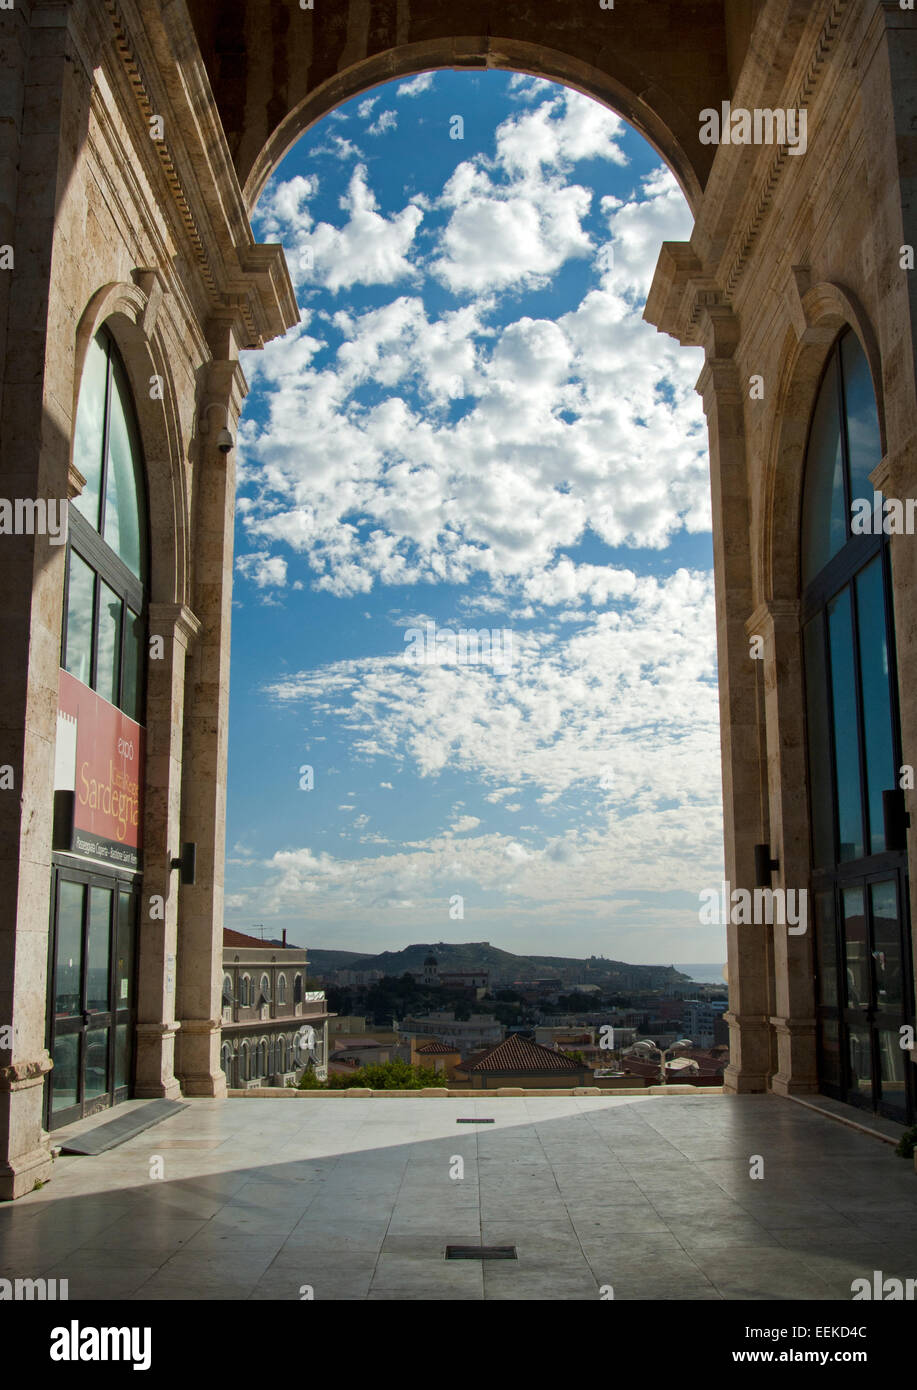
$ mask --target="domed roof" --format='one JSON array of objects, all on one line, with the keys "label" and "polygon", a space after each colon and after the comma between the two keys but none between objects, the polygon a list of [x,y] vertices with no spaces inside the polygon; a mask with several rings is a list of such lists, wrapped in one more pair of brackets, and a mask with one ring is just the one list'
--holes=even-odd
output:
[{"label": "domed roof", "polygon": [[424,961],[424,966],[435,966],[438,964],[437,960],[434,956],[428,955]]}]

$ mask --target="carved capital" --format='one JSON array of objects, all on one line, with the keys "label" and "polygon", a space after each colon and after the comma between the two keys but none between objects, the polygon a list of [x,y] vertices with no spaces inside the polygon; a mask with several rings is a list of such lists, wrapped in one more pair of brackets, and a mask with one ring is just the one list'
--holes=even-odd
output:
[{"label": "carved capital", "polygon": [[149,608],[149,624],[151,633],[159,633],[182,646],[186,651],[190,650],[201,629],[200,621],[185,604],[161,603],[150,603]]}]

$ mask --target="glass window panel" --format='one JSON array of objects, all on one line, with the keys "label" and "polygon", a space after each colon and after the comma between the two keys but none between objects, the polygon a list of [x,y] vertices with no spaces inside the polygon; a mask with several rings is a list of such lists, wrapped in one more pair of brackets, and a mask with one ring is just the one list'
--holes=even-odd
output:
[{"label": "glass window panel", "polygon": [[841,862],[862,857],[864,852],[855,684],[851,605],[849,588],[845,588],[828,606],[828,615],[833,701],[838,824]]},{"label": "glass window panel", "polygon": [[901,1112],[902,1123],[905,1119],[907,1106],[907,1094],[905,1070],[907,1054],[900,1046],[900,1040],[897,1032],[882,1030],[877,1033],[881,1093],[879,1098],[883,1104],[890,1106]]},{"label": "glass window panel", "polygon": [[81,382],[76,420],[74,428],[73,463],[86,480],[86,485],[80,495],[71,503],[97,531],[100,526],[100,499],[107,365],[107,349],[103,338],[96,336],[90,344]]},{"label": "glass window panel", "polygon": [[69,579],[65,645],[65,668],[68,672],[87,686],[91,684],[91,670],[93,617],[96,575],[72,548],[69,559]]},{"label": "glass window panel", "polygon": [[109,424],[109,455],[104,517],[104,538],[133,573],[141,580],[145,579],[145,552],[146,522],[140,447],[131,404],[129,388],[120,364],[115,361],[112,376],[111,404]]},{"label": "glass window panel", "polygon": [[896,788],[896,781],[893,748],[892,718],[883,577],[880,556],[876,556],[856,577],[856,587],[860,651],[860,679],[865,739],[867,794],[871,853],[882,853],[885,849],[882,798],[883,790]]},{"label": "glass window panel", "polygon": [[121,697],[121,707],[128,716],[138,722],[142,722],[141,697],[142,677],[141,673],[144,637],[142,619],[125,605],[124,664]]},{"label": "glass window panel", "polygon": [[78,1099],[79,1054],[80,1033],[55,1037],[53,1048],[53,1068],[51,1074],[51,1101],[52,1111],[59,1111],[76,1104]]},{"label": "glass window panel", "polygon": [[871,1068],[872,1062],[872,1054],[870,1032],[864,1027],[851,1027],[848,1031],[848,1049],[850,1076],[850,1089],[852,1096],[871,1102],[873,1091]]},{"label": "glass window panel", "polygon": [[834,1009],[839,1006],[838,991],[836,928],[833,890],[817,892],[815,898],[816,935],[820,1004]]},{"label": "glass window panel", "polygon": [[130,1086],[130,1050],[129,1027],[126,1023],[117,1025],[115,1031],[115,1089]]},{"label": "glass window panel", "polygon": [[841,1063],[839,1026],[837,1022],[832,1020],[823,1020],[820,1026],[821,1056],[821,1064],[820,1073],[822,1081],[837,1086],[841,1085]]},{"label": "glass window panel", "polygon": [[820,614],[805,625],[804,634],[808,744],[813,858],[815,867],[828,867],[834,864],[833,809],[830,764],[830,737],[828,717],[828,690],[824,641],[823,618]]},{"label": "glass window panel", "polygon": [[82,1012],[81,995],[83,910],[86,889],[83,884],[61,879],[59,883],[59,897],[56,938],[55,981],[55,1016],[74,1016]]},{"label": "glass window panel", "polygon": [[131,1007],[133,986],[134,928],[135,917],[133,896],[126,892],[120,892],[118,900],[117,947],[116,966],[116,990],[115,1009],[121,1009]]},{"label": "glass window panel", "polygon": [[846,957],[847,1004],[849,1008],[866,1009],[870,1006],[870,984],[867,928],[864,905],[864,891],[860,888],[850,888],[843,891],[844,933]]},{"label": "glass window panel", "polygon": [[802,573],[804,586],[811,582],[845,543],[848,535],[848,520],[845,509],[836,359],[833,355],[823,381],[813,416],[807,453],[802,528]]},{"label": "glass window panel", "polygon": [[122,599],[99,578],[100,591],[99,604],[99,624],[97,640],[97,658],[95,688],[103,698],[117,705],[119,692]]},{"label": "glass window panel", "polygon": [[874,490],[867,475],[880,463],[882,456],[877,411],[871,375],[866,358],[856,334],[851,331],[845,334],[841,342],[841,349],[850,472],[850,490],[851,502],[858,498],[867,498],[872,506]]},{"label": "glass window panel", "polygon": [[110,1008],[110,953],[111,947],[110,934],[112,891],[103,888],[92,887],[90,891],[90,905],[87,978],[87,1009],[102,1012]]},{"label": "glass window panel", "polygon": [[109,1028],[90,1029],[86,1033],[86,1057],[84,1077],[84,1101],[96,1098],[109,1090]]},{"label": "glass window panel", "polygon": [[894,879],[870,885],[873,926],[873,954],[876,989],[876,1007],[881,1011],[898,1011],[903,1009],[904,999],[901,935],[897,903],[897,889]]}]

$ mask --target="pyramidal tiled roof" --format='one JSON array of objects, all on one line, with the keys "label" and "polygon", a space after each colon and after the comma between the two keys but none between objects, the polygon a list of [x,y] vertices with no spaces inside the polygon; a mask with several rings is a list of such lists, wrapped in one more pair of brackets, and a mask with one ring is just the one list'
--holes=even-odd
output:
[{"label": "pyramidal tiled roof", "polygon": [[467,1062],[463,1068],[471,1072],[500,1072],[544,1074],[550,1072],[574,1072],[582,1070],[581,1064],[568,1057],[541,1044],[532,1042],[518,1035],[511,1035],[507,1039]]},{"label": "pyramidal tiled roof", "polygon": [[438,1041],[431,1041],[416,1048],[416,1054],[448,1054],[453,1055],[457,1053],[458,1049],[447,1045]]}]

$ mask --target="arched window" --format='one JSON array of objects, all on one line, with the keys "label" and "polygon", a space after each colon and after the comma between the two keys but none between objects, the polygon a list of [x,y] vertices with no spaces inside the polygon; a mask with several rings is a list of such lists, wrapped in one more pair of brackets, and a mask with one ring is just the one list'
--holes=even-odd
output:
[{"label": "arched window", "polygon": [[896,789],[901,758],[892,616],[889,544],[882,525],[882,504],[868,478],[881,456],[879,423],[869,367],[856,334],[846,329],[832,349],[813,410],[806,456],[801,531],[802,616],[806,693],[813,911],[816,953],[820,1084],[829,1094],[901,1120],[913,1111],[910,1071],[898,1040],[900,1026],[913,1022],[905,854],[887,849],[883,816],[883,792]]},{"label": "arched window", "polygon": [[277,990],[277,1003],[284,1006],[286,1002],[286,978],[284,974],[281,974],[278,979]]},{"label": "arched window", "polygon": [[224,974],[222,988],[222,1004],[224,1008],[233,1006],[233,988],[232,979],[229,974]]},{"label": "arched window", "polygon": [[258,1061],[258,1077],[263,1077],[267,1075],[268,1071],[268,1044],[266,1039],[262,1038],[258,1046],[258,1051],[257,1055]]},{"label": "arched window", "polygon": [[247,1042],[242,1042],[240,1050],[240,1061],[239,1065],[240,1073],[240,1081],[246,1081],[251,1079],[249,1045]]},{"label": "arched window", "polygon": [[280,1072],[285,1073],[289,1070],[287,1064],[288,1056],[288,1047],[286,1038],[282,1035],[278,1041],[278,1065]]},{"label": "arched window", "polygon": [[268,976],[263,974],[260,981],[260,993],[259,1004],[270,1003],[270,988]]},{"label": "arched window", "polygon": [[241,981],[240,996],[240,1002],[243,1007],[250,1007],[252,1002],[251,997],[251,979],[249,975],[244,974]]},{"label": "arched window", "polygon": [[233,1053],[232,1046],[228,1043],[224,1042],[221,1046],[221,1067],[227,1079],[228,1085],[233,1086],[232,1066],[233,1062]]},{"label": "arched window", "polygon": [[301,974],[296,974],[294,978],[294,1004],[301,1004],[303,997],[303,982]]},{"label": "arched window", "polygon": [[125,370],[110,335],[103,328],[91,341],[83,374],[74,431],[73,462],[87,483],[70,507],[67,572],[61,666],[136,721],[142,721],[148,558],[148,532],[144,466],[139,434]]}]

